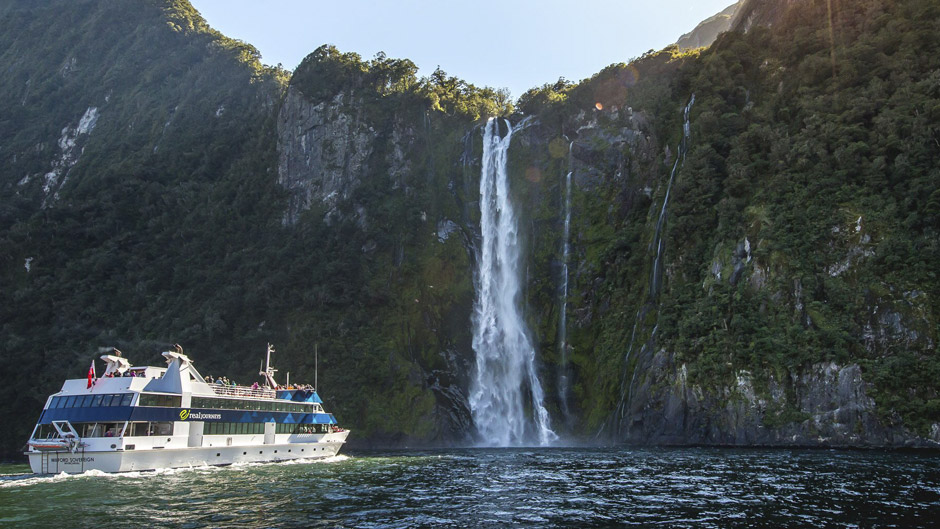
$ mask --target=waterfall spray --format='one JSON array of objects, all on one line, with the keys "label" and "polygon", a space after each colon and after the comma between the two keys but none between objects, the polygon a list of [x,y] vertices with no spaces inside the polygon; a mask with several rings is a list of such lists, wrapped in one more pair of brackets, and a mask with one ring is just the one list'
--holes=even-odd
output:
[{"label": "waterfall spray", "polygon": [[535,369],[535,352],[519,306],[521,294],[518,230],[510,198],[507,170],[507,154],[513,130],[507,120],[507,135],[501,139],[497,120],[490,118],[484,129],[482,166],[480,186],[481,228],[482,241],[475,276],[476,296],[474,304],[472,345],[476,355],[476,368],[471,384],[469,402],[474,423],[482,444],[496,446],[534,444],[547,445],[558,438],[551,428],[548,413],[544,406],[544,395]]}]

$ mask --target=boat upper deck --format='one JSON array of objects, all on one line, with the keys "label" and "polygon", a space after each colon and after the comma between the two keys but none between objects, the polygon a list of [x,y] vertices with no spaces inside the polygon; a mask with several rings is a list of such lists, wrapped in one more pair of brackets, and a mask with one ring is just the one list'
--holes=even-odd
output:
[{"label": "boat upper deck", "polygon": [[[177,352],[164,352],[163,356],[167,358],[167,367],[142,366],[133,368],[128,361],[119,355],[103,355],[101,359],[107,361],[107,369],[101,379],[90,376],[86,379],[70,379],[65,381],[60,391],[51,397],[64,396],[131,392],[136,393],[144,392],[170,394],[257,400],[287,400],[295,402],[323,404],[315,390],[308,386],[303,389],[294,386],[282,387],[276,384],[273,377],[274,369],[269,367],[259,374],[265,375],[267,385],[244,386],[233,384],[224,384],[219,381],[213,382],[199,374],[188,357],[182,354],[181,349]],[[273,349],[269,344],[269,355]]]},{"label": "boat upper deck", "polygon": [[[87,388],[87,379],[69,379],[65,381],[60,391],[54,396],[69,395],[83,395],[101,393],[132,392],[150,391],[147,387],[152,380],[159,380],[162,376],[149,376],[141,375],[132,377],[124,376],[118,377],[97,379],[91,389]],[[277,394],[283,391],[294,391],[286,389],[281,391],[262,387],[256,388],[237,385],[225,385],[210,383],[207,391],[201,386],[192,388],[192,395],[261,399],[272,399],[285,398]],[[159,370],[160,368],[149,367],[140,369]],[[167,393],[179,393],[172,391],[167,391]]]}]

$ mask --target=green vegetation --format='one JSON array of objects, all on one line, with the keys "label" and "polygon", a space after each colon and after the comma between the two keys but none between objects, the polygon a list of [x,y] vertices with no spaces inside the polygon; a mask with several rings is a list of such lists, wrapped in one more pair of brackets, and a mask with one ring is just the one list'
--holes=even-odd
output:
[{"label": "green vegetation", "polygon": [[[712,387],[731,384],[738,369],[779,380],[819,362],[860,363],[879,409],[889,423],[899,421],[922,436],[939,420],[936,377],[940,370],[937,354],[940,285],[934,265],[940,256],[936,207],[940,174],[933,163],[940,155],[940,128],[937,119],[940,13],[934,2],[915,0],[900,2],[865,2],[834,6],[831,40],[826,2],[798,2],[769,29],[757,26],[744,33],[725,33],[710,49],[682,56],[670,49],[644,56],[628,66],[616,64],[578,87],[555,85],[527,93],[519,106],[542,113],[563,129],[577,110],[589,110],[594,99],[604,107],[644,109],[656,136],[665,139],[651,164],[636,160],[636,148],[623,149],[622,177],[609,172],[607,180],[580,196],[577,224],[585,270],[576,287],[596,319],[572,332],[580,383],[576,389],[591,429],[603,422],[623,391],[623,372],[632,372],[637,353],[657,325],[657,345],[675,353],[695,384]],[[650,245],[671,164],[663,149],[680,143],[682,107],[693,92],[697,98],[692,113],[692,145],[675,182],[668,213],[665,288],[658,303],[649,304]],[[594,116],[609,137],[630,123],[622,113]],[[776,426],[803,416],[791,410],[767,419]],[[655,177],[652,207],[637,190]],[[751,250],[747,256],[732,256],[746,238]],[[635,356],[623,367],[628,349]],[[609,90],[612,78],[621,91]]]},{"label": "green vegetation", "polygon": [[[15,3],[2,8],[2,60],[8,72],[0,81],[0,131],[4,200],[0,205],[0,268],[5,286],[0,291],[0,355],[8,367],[0,393],[6,404],[0,416],[11,427],[2,438],[2,453],[12,454],[22,445],[46,396],[66,378],[81,377],[100,347],[118,346],[137,364],[160,363],[159,351],[181,342],[204,374],[226,374],[242,382],[252,380],[266,341],[278,345],[277,365],[296,380],[313,381],[314,348],[319,347],[320,383],[330,409],[362,439],[438,439],[455,435],[439,417],[453,403],[437,401],[429,387],[461,384],[442,352],[467,349],[472,285],[465,233],[459,230],[441,243],[436,234],[438,220],[451,219],[465,225],[465,178],[474,171],[460,164],[465,135],[478,119],[512,111],[507,94],[458,81],[439,70],[428,79],[416,79],[414,63],[378,56],[369,62],[326,46],[312,53],[289,79],[314,105],[344,92],[346,103],[375,128],[376,142],[361,184],[329,223],[316,204],[295,227],[282,225],[287,196],[277,183],[277,116],[289,80],[285,71],[260,65],[255,48],[212,31],[187,1],[144,1],[134,2],[85,2]],[[43,189],[44,176],[65,153],[62,141],[67,127],[76,145],[62,172],[57,197]],[[396,128],[405,135],[404,174],[393,179],[388,165]],[[94,106],[99,119],[90,133],[78,134],[78,121]],[[357,206],[367,213],[364,227],[356,219]]]}]

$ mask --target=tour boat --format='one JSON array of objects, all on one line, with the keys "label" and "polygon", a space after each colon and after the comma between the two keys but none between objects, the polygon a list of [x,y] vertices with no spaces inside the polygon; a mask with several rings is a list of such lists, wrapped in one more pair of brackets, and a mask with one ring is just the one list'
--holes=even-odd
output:
[{"label": "tour boat", "polygon": [[324,458],[337,455],[350,431],[338,427],[333,415],[324,411],[320,397],[314,388],[301,385],[278,386],[269,360],[274,348],[269,345],[263,385],[249,387],[211,382],[202,377],[178,345],[175,351],[162,352],[167,361],[167,367],[134,367],[117,351],[100,357],[108,365],[102,378],[94,378],[92,365],[86,378],[66,380],[60,391],[49,397],[29,440],[27,454],[34,473],[79,473],[91,470],[121,472],[311,458]]}]

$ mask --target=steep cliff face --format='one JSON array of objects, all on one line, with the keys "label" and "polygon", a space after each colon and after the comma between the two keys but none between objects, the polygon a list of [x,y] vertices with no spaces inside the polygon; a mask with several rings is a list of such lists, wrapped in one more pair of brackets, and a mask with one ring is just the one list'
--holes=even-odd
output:
[{"label": "steep cliff face", "polygon": [[[541,116],[575,140],[570,163],[578,183],[572,243],[579,260],[571,303],[571,340],[581,428],[605,438],[638,443],[770,444],[862,446],[924,446],[936,442],[938,394],[927,373],[936,373],[936,282],[927,265],[937,250],[937,231],[918,213],[900,213],[892,204],[927,206],[932,170],[924,164],[938,147],[935,129],[902,108],[901,94],[911,94],[925,105],[934,97],[932,55],[917,46],[935,49],[936,8],[925,2],[831,8],[819,2],[755,2],[748,3],[753,23],[746,33],[727,34],[702,55],[651,54],[628,66],[615,66],[559,97],[545,87],[529,101],[562,100]],[[553,339],[551,293],[530,292],[529,303],[539,308],[540,335],[546,343]],[[621,109],[628,107],[649,122],[647,148],[614,138],[636,135]],[[889,45],[892,21],[909,26],[915,46]],[[918,56],[918,73],[896,77],[888,65]],[[859,71],[851,62],[863,49],[885,55]],[[880,106],[860,115],[852,111],[877,92]],[[548,369],[555,369],[554,344],[542,343]],[[904,130],[914,130],[918,138],[888,147]],[[552,268],[546,261],[537,277],[551,285]],[[555,241],[533,247],[534,257],[546,253]],[[609,101],[611,84],[623,86],[619,97]],[[883,79],[908,79],[886,91]],[[855,41],[856,47],[833,49],[833,43]],[[605,130],[580,137],[574,131]],[[684,107],[694,93],[695,105]]]},{"label": "steep cliff face", "polygon": [[933,433],[922,437],[879,415],[874,401],[867,393],[872,385],[865,382],[859,365],[838,366],[834,363],[817,364],[803,368],[799,373],[789,373],[789,379],[778,381],[773,377],[761,382],[765,387],[756,388],[753,374],[743,370],[736,373],[734,382],[726,386],[705,387],[689,382],[686,364],[676,365],[675,356],[660,350],[653,358],[648,370],[635,388],[618,433],[627,443],[660,445],[665,444],[689,444],[743,446],[911,447],[928,446],[938,441]]},{"label": "steep cliff face", "polygon": [[278,122],[278,183],[290,192],[290,199],[284,222],[295,225],[301,213],[315,204],[324,206],[330,215],[341,201],[349,200],[366,169],[364,165],[372,153],[376,131],[351,112],[356,112],[355,104],[343,105],[344,93],[340,93],[331,101],[313,105],[297,88],[290,88],[279,113]]},{"label": "steep cliff face", "polygon": [[734,24],[736,14],[738,10],[744,2],[744,0],[738,2],[729,6],[719,13],[701,22],[690,32],[681,36],[675,43],[681,49],[692,49],[709,46],[714,42],[718,35],[731,29]]},{"label": "steep cliff face", "polygon": [[339,284],[339,296],[322,298],[323,307],[296,307],[292,335],[316,335],[324,348],[343,351],[335,373],[337,384],[343,384],[340,372],[356,381],[335,391],[340,410],[358,418],[363,443],[463,443],[472,429],[467,400],[472,361],[469,324],[473,292],[473,261],[478,229],[473,205],[478,194],[480,143],[475,137],[479,115],[471,103],[478,90],[439,73],[435,80],[417,80],[413,63],[379,56],[369,62],[326,45],[309,55],[295,73],[278,116],[278,182],[288,193],[285,220],[288,230],[302,232],[320,225],[324,242],[348,253],[348,258],[322,257],[343,262],[342,275],[319,279]]}]

